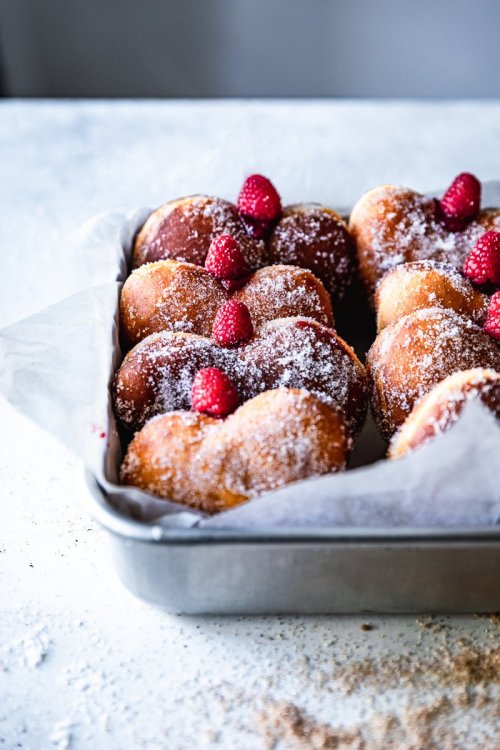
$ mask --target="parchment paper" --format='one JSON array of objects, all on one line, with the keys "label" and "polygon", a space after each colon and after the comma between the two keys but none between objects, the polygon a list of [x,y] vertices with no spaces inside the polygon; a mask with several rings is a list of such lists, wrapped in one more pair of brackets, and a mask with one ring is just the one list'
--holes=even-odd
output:
[{"label": "parchment paper", "polygon": [[[84,464],[96,478],[111,503],[127,515],[164,526],[195,525],[214,528],[254,528],[275,526],[326,527],[330,526],[389,527],[482,526],[500,523],[500,427],[489,411],[477,403],[470,403],[454,427],[441,437],[397,462],[384,460],[340,474],[311,479],[283,488],[218,516],[206,517],[138,490],[117,485],[121,448],[111,407],[109,385],[122,357],[118,343],[117,308],[120,288],[126,276],[132,239],[151,209],[141,209],[130,214],[105,213],[84,224],[80,234],[81,271],[87,287],[79,293],[0,331],[0,391],[13,405],[56,436],[83,459]],[[379,448],[372,428],[368,425],[358,446],[355,465],[371,460]],[[500,205],[500,182],[483,185],[483,205]]]}]

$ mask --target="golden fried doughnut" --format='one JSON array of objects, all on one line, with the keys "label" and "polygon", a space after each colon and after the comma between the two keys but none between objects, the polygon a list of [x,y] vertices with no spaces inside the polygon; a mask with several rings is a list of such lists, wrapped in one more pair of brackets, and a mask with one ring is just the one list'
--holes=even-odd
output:
[{"label": "golden fried doughnut", "polygon": [[302,479],[341,470],[345,467],[348,440],[343,417],[338,406],[328,406],[312,394],[298,389],[281,388],[262,393],[244,404],[223,421],[193,412],[175,412],[154,417],[136,434],[129,447],[121,469],[121,483],[135,486],[161,497],[210,513],[225,510],[263,493]]},{"label": "golden fried doughnut", "polygon": [[367,356],[368,371],[371,382],[372,409],[376,423],[385,439],[389,439],[410,413],[416,403],[440,381],[455,372],[478,367],[500,370],[500,348],[493,338],[471,321],[449,309],[427,308],[412,313],[385,327],[378,335]]},{"label": "golden fried doughnut", "polygon": [[117,417],[125,426],[137,430],[152,416],[164,412],[190,408],[190,392],[194,376],[201,368],[214,367],[225,373],[236,386],[243,402],[264,391],[284,387],[301,388],[314,393],[327,403],[340,405],[350,432],[354,437],[359,431],[365,418],[367,397],[367,382],[365,370],[352,350],[333,330],[311,320],[302,318],[288,318],[265,323],[247,344],[236,349],[226,349],[216,345],[212,339],[191,334],[166,331],[150,335],[138,344],[128,353],[116,375],[114,386],[114,404]]},{"label": "golden fried doughnut", "polygon": [[483,324],[487,311],[489,297],[475,288],[472,283],[451,265],[434,261],[416,261],[396,266],[385,275],[377,288],[375,295],[375,306],[377,313],[377,329],[380,331],[403,316],[420,309],[435,307],[449,308],[479,324]]},{"label": "golden fried doughnut", "polygon": [[222,199],[203,195],[195,195],[167,202],[150,215],[136,236],[133,251],[133,267],[136,268],[146,263],[167,259],[173,259],[203,265],[210,245],[213,239],[220,234],[231,234],[238,242],[242,253],[250,269],[255,270],[265,264],[265,245],[263,241],[251,237],[247,232],[235,205]]},{"label": "golden fried doughnut", "polygon": [[241,288],[234,292],[227,292],[222,283],[200,266],[171,260],[166,260],[144,265],[134,271],[128,278],[123,287],[120,300],[120,319],[122,336],[128,345],[133,345],[152,333],[164,330],[183,331],[210,337],[215,317],[221,306],[233,297],[247,304],[255,329],[273,319],[296,316],[309,317],[327,326],[333,327],[333,316],[329,296],[321,283],[310,271],[290,266],[272,266],[263,268],[248,276]]},{"label": "golden fried doughnut", "polygon": [[500,420],[500,374],[490,369],[475,368],[470,370],[454,373],[437,384],[413,409],[391,442],[389,453],[389,458],[399,458],[449,429],[457,420],[466,404],[474,399],[480,399]]},{"label": "golden fried doughnut", "polygon": [[389,185],[385,185],[370,190],[358,201],[350,216],[349,229],[356,243],[359,270],[367,292],[372,296],[380,279],[392,268],[402,263],[423,260],[432,260],[449,263],[460,270],[468,254],[479,237],[487,230],[500,230],[500,210],[494,209],[481,210],[476,218],[461,231],[450,231],[437,217],[435,200],[410,189]]},{"label": "golden fried doughnut", "polygon": [[339,214],[331,209],[315,203],[290,205],[284,209],[282,217],[275,226],[268,241],[268,263],[296,265],[311,270],[323,283],[328,291],[337,299],[342,296],[352,277],[354,262],[354,248],[347,226]]}]

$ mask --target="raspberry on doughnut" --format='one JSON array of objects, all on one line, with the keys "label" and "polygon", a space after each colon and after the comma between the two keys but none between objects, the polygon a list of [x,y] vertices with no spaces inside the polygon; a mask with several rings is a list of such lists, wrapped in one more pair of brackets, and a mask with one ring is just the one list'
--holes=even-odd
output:
[{"label": "raspberry on doughnut", "polygon": [[232,298],[248,306],[255,329],[270,320],[296,316],[308,317],[327,326],[333,327],[333,315],[329,296],[320,281],[308,270],[287,266],[265,267],[246,277],[232,293],[224,287],[223,282],[200,266],[171,260],[166,260],[144,265],[132,272],[124,284],[120,299],[120,321],[122,338],[127,346],[134,345],[147,336],[163,330],[182,331],[209,337],[219,309]]},{"label": "raspberry on doughnut", "polygon": [[284,387],[301,388],[314,393],[326,403],[339,405],[344,414],[349,434],[354,437],[358,434],[365,417],[367,402],[367,383],[365,370],[353,351],[333,330],[306,318],[289,318],[266,323],[248,343],[237,348],[222,348],[212,339],[191,334],[166,331],[150,335],[134,347],[126,356],[115,377],[113,393],[115,412],[122,425],[133,430],[140,428],[151,417],[164,412],[190,408],[192,383],[197,371],[206,368],[216,368],[225,374],[234,384],[243,401],[251,399],[263,391]]},{"label": "raspberry on doughnut", "polygon": [[136,236],[133,251],[133,267],[136,268],[146,263],[167,259],[172,259],[200,265],[204,265],[212,241],[221,234],[231,235],[238,243],[246,263],[251,270],[255,270],[265,264],[265,246],[263,241],[249,235],[235,205],[223,199],[201,195],[195,195],[166,203],[150,215]]},{"label": "raspberry on doughnut", "polygon": [[[448,263],[461,270],[469,252],[479,238],[488,230],[500,229],[500,209],[483,209],[471,218],[459,219],[462,223],[460,231],[456,231],[457,227],[450,228],[443,219],[439,202],[410,189],[391,185],[384,185],[370,190],[356,204],[350,216],[349,229],[355,241],[360,275],[368,294],[373,296],[377,284],[388,271],[400,264],[414,261],[429,260]],[[457,199],[457,211],[463,207]],[[462,205],[469,205],[466,199]]]}]

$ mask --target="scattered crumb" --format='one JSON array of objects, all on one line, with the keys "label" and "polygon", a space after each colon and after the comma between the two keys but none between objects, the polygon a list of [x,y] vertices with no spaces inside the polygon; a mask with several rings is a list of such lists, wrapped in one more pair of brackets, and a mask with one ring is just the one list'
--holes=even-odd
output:
[{"label": "scattered crumb", "polygon": [[265,741],[265,747],[269,750],[274,750],[279,747],[308,748],[316,750],[362,750],[365,746],[360,730],[351,731],[340,729],[335,729],[328,725],[315,721],[292,703],[275,703],[269,702],[257,717],[257,723],[261,730]]}]

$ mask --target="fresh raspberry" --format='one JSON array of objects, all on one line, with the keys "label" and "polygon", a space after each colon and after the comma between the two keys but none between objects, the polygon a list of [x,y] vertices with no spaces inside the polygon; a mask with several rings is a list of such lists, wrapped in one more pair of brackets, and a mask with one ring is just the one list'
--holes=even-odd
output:
[{"label": "fresh raspberry", "polygon": [[254,231],[260,231],[264,228],[259,226],[259,222],[263,222],[266,224],[273,222],[279,218],[282,212],[281,200],[279,195],[272,183],[266,177],[256,174],[248,177],[244,183],[238,198],[238,211],[245,218],[250,220],[250,226],[254,225],[255,221]]},{"label": "fresh raspberry", "polygon": [[239,401],[239,394],[233,382],[220,370],[216,368],[205,368],[199,370],[196,374],[193,381],[191,391],[191,401],[192,409],[199,412],[206,413],[214,417],[223,417],[231,413],[237,408]]},{"label": "fresh raspberry", "polygon": [[480,209],[481,185],[475,176],[469,173],[460,173],[455,179],[439,203],[443,221],[449,230],[454,231],[458,231],[465,228],[466,224],[478,215]]},{"label": "fresh raspberry", "polygon": [[205,262],[205,266],[206,270],[218,279],[229,280],[240,278],[248,274],[248,267],[244,257],[240,249],[239,244],[231,235],[226,234],[222,234],[213,239],[211,244]]},{"label": "fresh raspberry", "polygon": [[475,283],[480,285],[489,282],[493,284],[500,284],[500,232],[492,231],[488,231],[479,238],[466,259],[463,270],[464,274]]},{"label": "fresh raspberry", "polygon": [[237,346],[247,340],[252,336],[254,331],[250,313],[247,306],[242,302],[235,300],[230,300],[221,307],[216,315],[212,330],[212,335],[217,344],[223,347],[230,347]]},{"label": "fresh raspberry", "polygon": [[500,342],[500,292],[496,292],[492,297],[489,304],[486,320],[484,324],[484,330],[494,338]]}]

